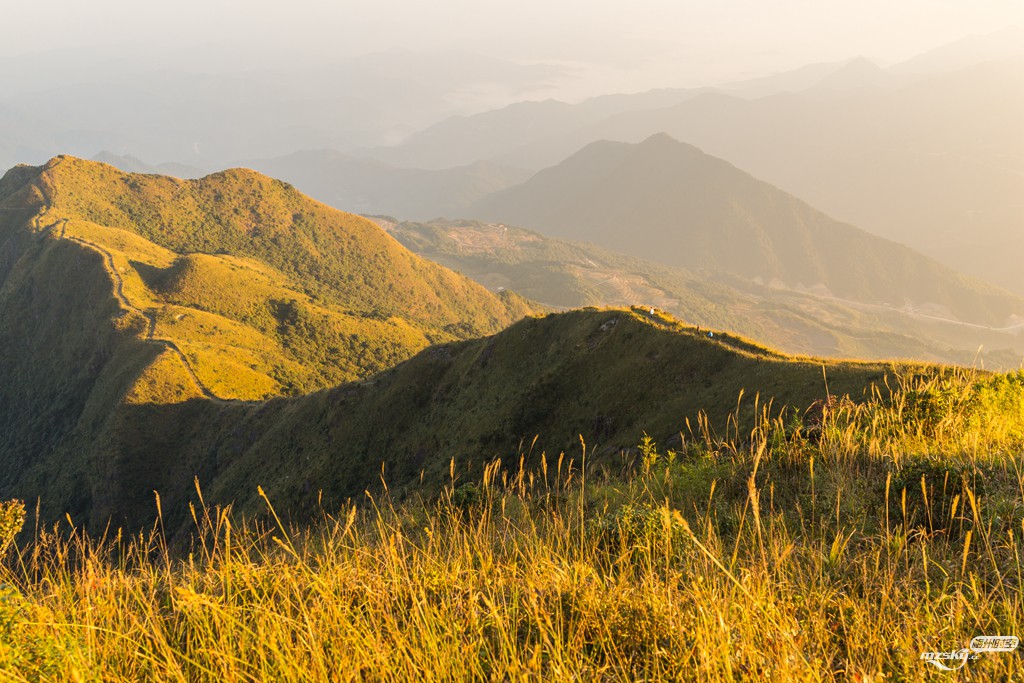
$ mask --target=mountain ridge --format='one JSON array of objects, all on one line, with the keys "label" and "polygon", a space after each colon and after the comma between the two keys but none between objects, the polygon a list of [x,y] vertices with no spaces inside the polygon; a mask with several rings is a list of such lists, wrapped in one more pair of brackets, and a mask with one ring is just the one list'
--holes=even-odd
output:
[{"label": "mountain ridge", "polygon": [[[1,403],[0,486],[5,495],[52,495],[69,511],[101,518],[152,489],[134,487],[131,483],[171,467],[184,435],[205,430],[224,411],[233,416],[269,397],[303,393],[368,376],[410,357],[433,342],[455,341],[498,330],[533,308],[514,295],[495,296],[469,280],[410,253],[368,221],[313,202],[285,184],[246,170],[227,171],[196,181],[122,173],[107,165],[61,156],[41,167],[17,166],[0,178],[0,345]],[[154,460],[145,454],[165,442],[164,459]],[[140,435],[136,450],[124,450],[135,434]],[[272,246],[273,264],[259,259]],[[142,423],[129,416],[147,415]]]},{"label": "mountain ridge", "polygon": [[473,209],[479,217],[537,229],[555,236],[587,240],[626,253],[684,267],[724,272],[749,280],[770,283],[777,280],[790,288],[814,291],[824,285],[823,294],[866,303],[881,303],[895,307],[937,305],[949,310],[957,320],[999,325],[1024,311],[1024,300],[989,284],[972,281],[904,246],[834,220],[797,198],[701,150],[661,132],[635,145],[608,141],[591,143],[558,165],[545,169],[523,184],[482,199]]},{"label": "mountain ridge", "polygon": [[[245,302],[285,295],[261,293],[289,283],[272,279],[283,270],[258,260],[261,245],[248,243],[231,253],[235,233],[259,241],[261,230],[285,243],[308,238],[310,253],[326,251],[329,236],[354,220],[358,230],[379,229],[363,220],[329,211],[327,228],[315,229],[318,208],[283,184],[247,171],[230,171],[193,182],[121,173],[107,166],[66,157],[41,168],[17,167],[0,180],[0,346],[0,371],[6,379],[0,391],[0,497],[40,498],[43,519],[69,514],[96,529],[109,521],[130,526],[150,517],[156,490],[166,509],[185,510],[197,477],[213,500],[251,511],[261,503],[255,487],[263,486],[285,510],[300,511],[321,495],[333,502],[378,485],[382,462],[394,487],[443,480],[451,457],[479,463],[497,456],[516,457],[516,443],[540,434],[538,446],[550,453],[567,450],[585,433],[602,459],[635,445],[645,429],[667,439],[704,411],[714,424],[724,424],[741,390],[779,397],[777,406],[805,407],[823,394],[820,361],[792,359],[717,329],[713,340],[682,322],[637,311],[595,309],[527,318],[494,335],[478,336],[471,324],[348,382],[321,380],[300,396],[230,400],[220,387],[268,351],[270,337],[258,335],[258,316]],[[329,314],[332,264],[323,262],[324,282],[307,293],[294,289],[291,314],[274,320],[293,325],[296,345],[317,332],[309,319],[317,309]],[[885,375],[887,365],[826,361],[831,389],[860,395]],[[291,220],[292,201],[301,202],[311,221],[306,227],[274,224],[276,196]],[[214,298],[202,299],[189,288],[211,289],[196,273],[222,283]],[[188,231],[196,218],[220,222],[197,235]],[[488,296],[493,306],[515,311],[515,299]],[[424,262],[444,283],[462,278]],[[294,272],[315,273],[312,262],[292,266]],[[391,237],[377,235],[375,243],[401,248]],[[323,362],[311,351],[293,361]],[[182,248],[194,243],[210,248],[207,254]],[[202,203],[219,191],[215,205]]]}]

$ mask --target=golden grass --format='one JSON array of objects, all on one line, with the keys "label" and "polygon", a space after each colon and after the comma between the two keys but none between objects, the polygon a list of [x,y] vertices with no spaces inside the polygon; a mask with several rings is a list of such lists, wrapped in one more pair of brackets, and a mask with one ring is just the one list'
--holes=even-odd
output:
[{"label": "golden grass", "polygon": [[[22,189],[5,194],[8,208],[25,205],[25,216],[12,214],[1,228],[17,230],[27,217],[32,228],[101,253],[122,307],[151,319],[174,306],[189,310],[191,319],[204,318],[205,328],[158,319],[154,339],[194,346],[195,376],[215,378],[199,389],[223,398],[257,399],[273,395],[299,395],[368,376],[413,356],[430,343],[466,339],[497,331],[531,311],[529,304],[514,295],[495,296],[466,278],[412,255],[368,220],[330,208],[305,197],[286,184],[240,168],[195,181],[122,173],[107,165],[59,156],[29,176],[11,175],[7,182]],[[224,347],[237,347],[237,378],[210,365],[225,357]],[[144,403],[172,390],[155,388],[140,398]]]},{"label": "golden grass", "polygon": [[161,293],[168,301],[212,312],[236,320],[241,320],[266,332],[277,327],[277,321],[267,312],[267,302],[274,300],[286,301],[293,300],[308,301],[309,297],[295,289],[283,285],[287,280],[283,275],[253,260],[201,254],[191,254],[182,257],[161,284]]},{"label": "golden grass", "polygon": [[134,258],[154,267],[161,268],[166,268],[172,265],[177,257],[177,254],[127,230],[99,225],[88,221],[73,219],[68,221],[64,228],[65,234],[80,237],[88,241],[104,245],[108,250],[129,254]]},{"label": "golden grass", "polygon": [[263,400],[281,393],[281,386],[267,375],[268,361],[259,354],[233,346],[194,342],[179,344],[179,347],[193,368],[202,384],[218,398],[245,400]]},{"label": "golden grass", "polygon": [[[73,219],[62,226],[65,237],[76,238],[107,252],[126,303],[152,317],[152,340],[172,342],[181,348],[203,387],[222,399],[257,400],[360,378],[386,361],[396,362],[428,345],[423,333],[402,319],[380,320],[357,317],[310,303],[309,296],[281,285],[287,278],[256,260],[219,255],[193,254],[181,257],[128,231]],[[277,338],[280,323],[272,314],[269,304],[274,301],[293,302],[311,313],[306,331],[311,337],[298,348],[285,349]],[[134,403],[177,402],[202,391],[182,392],[178,382],[163,388],[153,381],[166,375],[167,367],[153,369],[133,387],[129,400]],[[333,355],[317,348],[314,338],[364,338],[374,345],[384,344],[401,347],[374,360],[336,351]]]},{"label": "golden grass", "polygon": [[179,355],[168,349],[163,352],[151,363],[145,367],[124,398],[124,402],[131,405],[150,404],[158,404],[165,405],[179,403],[193,399],[202,398],[203,394],[192,379]]},{"label": "golden grass", "polygon": [[80,219],[133,232],[180,255],[217,252],[260,261],[288,277],[289,287],[317,295],[322,300],[335,300],[353,311],[400,316],[420,326],[436,329],[466,321],[478,333],[497,330],[530,311],[524,301],[496,297],[472,281],[412,255],[367,219],[338,211],[303,196],[290,186],[246,169],[233,169],[192,181],[152,175],[125,174],[107,165],[62,156],[49,163],[38,182],[50,199],[52,218]]},{"label": "golden grass", "polygon": [[[439,496],[401,501],[372,496],[303,524],[283,523],[269,503],[261,520],[239,520],[229,509],[205,505],[197,482],[193,534],[167,543],[160,516],[148,532],[90,537],[74,526],[39,530],[0,573],[0,680],[162,681],[459,680],[584,680],[837,681],[1012,680],[1021,673],[1021,652],[981,654],[958,674],[944,674],[920,659],[922,652],[960,650],[976,635],[1020,635],[1024,625],[1024,472],[1021,374],[987,378],[963,373],[906,379],[891,401],[878,398],[859,407],[837,399],[804,425],[766,417],[749,434],[718,440],[700,429],[676,451],[663,451],[645,439],[635,467],[619,473],[607,462],[584,466],[588,457],[545,459],[535,472],[494,462],[476,477],[452,477]],[[953,428],[975,433],[953,438]]]}]

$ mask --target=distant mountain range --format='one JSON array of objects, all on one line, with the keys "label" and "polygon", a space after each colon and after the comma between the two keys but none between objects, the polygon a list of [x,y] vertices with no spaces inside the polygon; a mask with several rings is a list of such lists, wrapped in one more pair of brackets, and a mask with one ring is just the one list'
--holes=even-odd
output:
[{"label": "distant mountain range", "polygon": [[91,160],[113,166],[127,173],[152,174],[165,175],[187,179],[196,179],[208,174],[200,168],[171,162],[154,165],[148,163],[131,155],[116,155],[107,151],[103,151],[93,156]]},{"label": "distant mountain range", "polygon": [[[577,103],[515,100],[543,88],[546,78],[560,73],[557,66],[515,64],[458,53],[420,54],[394,51],[310,69],[252,67],[244,73],[203,74],[201,53],[186,64],[140,65],[120,54],[56,51],[5,61],[0,82],[0,168],[65,152],[92,157],[103,151],[126,158],[121,168],[136,170],[140,159],[160,171],[189,177],[229,165],[248,165],[289,177],[298,187],[341,208],[413,219],[472,217],[457,212],[478,193],[520,180],[518,169],[532,172],[554,165],[593,141],[608,140],[637,143],[661,131],[726,160],[843,221],[922,251],[951,267],[1024,295],[1016,255],[1024,251],[1024,88],[1024,30],[1013,28],[991,35],[969,37],[884,69],[864,58],[824,63],[711,88],[678,88],[596,97]],[[488,94],[515,103],[487,111]],[[356,158],[386,164],[358,166]],[[450,116],[474,108],[481,113]]]},{"label": "distant mountain range", "polygon": [[677,102],[646,107],[639,101],[607,116],[590,101],[575,105],[553,102],[524,103],[466,118],[451,119],[420,132],[398,145],[358,152],[394,164],[436,169],[483,159],[502,165],[537,170],[556,164],[591,142],[607,140],[635,143],[661,131],[726,160],[830,214],[880,236],[906,243],[954,268],[1024,294],[1016,255],[1024,252],[1024,102],[1024,57],[1005,57],[1006,51],[976,54],[999,59],[982,64],[967,62],[965,57],[922,56],[904,68],[880,69],[864,59],[815,67],[748,83],[742,88],[711,91],[668,91]]},{"label": "distant mountain range", "polygon": [[423,52],[395,49],[332,62],[268,64],[257,55],[236,54],[225,48],[195,48],[164,55],[155,50],[112,46],[101,48],[43,48],[35,54],[0,59],[0,169],[19,163],[40,163],[61,152],[90,158],[104,150],[153,162],[167,161],[208,170],[223,168],[242,159],[277,156],[303,149],[355,147],[391,143],[452,114],[489,108],[498,102],[522,99],[564,69],[546,64],[521,64],[457,50]]},{"label": "distant mountain range", "polygon": [[474,202],[486,195],[525,181],[532,173],[520,169],[484,162],[443,170],[426,170],[394,167],[377,161],[357,158],[331,150],[304,151],[277,158],[243,161],[242,165],[293,183],[311,196],[330,205],[365,214],[387,213],[405,218],[428,217],[455,217],[465,215]]},{"label": "distant mountain range", "polygon": [[908,248],[834,220],[800,200],[696,148],[659,133],[636,145],[612,142],[593,143],[560,164],[540,172],[525,183],[482,199],[470,211],[482,218],[540,230],[552,236],[593,242],[605,247],[672,266],[725,273],[742,280],[813,293],[827,297],[918,311],[963,322],[995,326],[1010,325],[1024,320],[1024,299],[965,277]]},{"label": "distant mountain range", "polygon": [[655,308],[707,329],[729,329],[789,353],[845,358],[912,359],[1009,370],[1018,368],[1024,355],[1024,323],[1002,330],[940,318],[926,313],[824,297],[811,293],[757,284],[720,273],[697,272],[677,266],[670,266],[604,249],[592,243],[560,239],[505,224],[468,221],[399,222],[379,216],[373,219],[413,252],[465,274],[494,291],[510,289],[540,303],[559,308],[598,306]]},{"label": "distant mountain range", "polygon": [[[1000,86],[1004,94],[1020,90],[1020,69],[1013,64],[1024,56],[1024,28],[1011,28],[991,35],[970,37],[939,47],[885,69],[862,56],[839,61],[811,64],[789,71],[703,88],[669,88],[639,93],[601,96],[574,103],[552,100],[519,102],[497,109],[468,116],[454,116],[412,134],[398,144],[354,149],[351,153],[406,167],[443,169],[487,159],[535,170],[551,165],[592,141],[610,139],[635,142],[662,129],[701,147],[707,147],[705,137],[691,139],[683,128],[673,128],[671,121],[661,121],[657,128],[643,127],[643,120],[661,110],[671,110],[703,95],[720,95],[747,101],[785,99],[787,95],[799,94],[801,99],[818,99],[824,96],[848,98],[857,108],[858,102],[908,88],[937,76],[941,78],[988,63],[1010,65],[1010,79]],[[958,88],[945,94],[952,103],[967,93]],[[712,149],[708,150],[746,168],[745,158],[732,158]],[[635,130],[628,130],[634,114],[638,117]],[[894,122],[900,122],[900,112],[891,112]],[[621,138],[612,136],[613,132],[630,136]],[[731,130],[742,137],[744,130]]]}]

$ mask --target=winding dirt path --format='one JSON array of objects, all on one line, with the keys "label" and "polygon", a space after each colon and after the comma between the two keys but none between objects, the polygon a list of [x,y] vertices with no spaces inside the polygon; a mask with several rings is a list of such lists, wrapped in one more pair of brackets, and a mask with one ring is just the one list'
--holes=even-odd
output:
[{"label": "winding dirt path", "polygon": [[131,303],[124,294],[124,283],[114,261],[113,256],[105,247],[79,237],[66,235],[66,218],[46,228],[52,232],[54,227],[59,223],[61,227],[59,238],[68,240],[99,253],[103,258],[106,269],[110,273],[114,283],[114,294],[122,307],[144,317],[149,322],[145,341],[161,345],[177,355],[195,384],[206,399],[221,404],[244,405],[254,405],[261,402],[221,398],[212,392],[199,377],[190,361],[174,340],[155,337],[156,317],[154,313],[140,309]]},{"label": "winding dirt path", "polygon": [[[115,297],[123,308],[143,316],[148,322],[148,328],[144,340],[148,342],[160,345],[178,356],[192,380],[205,398],[215,403],[237,405],[258,405],[261,401],[248,401],[237,399],[224,399],[213,393],[198,376],[192,364],[175,341],[155,337],[156,317],[154,313],[144,311],[131,303],[125,295],[123,280],[117,268],[112,254],[102,246],[82,238],[65,234],[69,219],[61,218],[43,227],[42,222],[51,209],[52,201],[45,188],[41,188],[44,200],[42,207],[34,217],[33,222],[37,234],[36,239],[41,240],[49,236],[72,241],[86,248],[97,252],[102,256],[105,266],[113,281]],[[60,159],[54,165],[62,163],[64,159]]]}]

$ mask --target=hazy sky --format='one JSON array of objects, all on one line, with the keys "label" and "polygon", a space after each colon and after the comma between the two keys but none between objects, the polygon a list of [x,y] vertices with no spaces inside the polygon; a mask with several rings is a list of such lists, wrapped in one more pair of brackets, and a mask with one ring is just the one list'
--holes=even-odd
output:
[{"label": "hazy sky", "polygon": [[606,81],[610,90],[622,83],[637,87],[701,85],[775,72],[809,63],[865,55],[886,65],[973,33],[987,33],[1024,23],[1024,0],[843,0],[689,0],[634,0],[630,3],[595,0],[357,0],[176,0],[172,2],[140,2],[136,0],[56,0],[46,3],[18,2],[5,9],[5,20],[0,30],[0,57],[52,49],[133,44],[173,57],[199,45],[243,46],[254,62],[269,63],[337,59],[394,48],[421,50],[462,49],[517,60],[551,61],[578,65],[586,77]]}]

